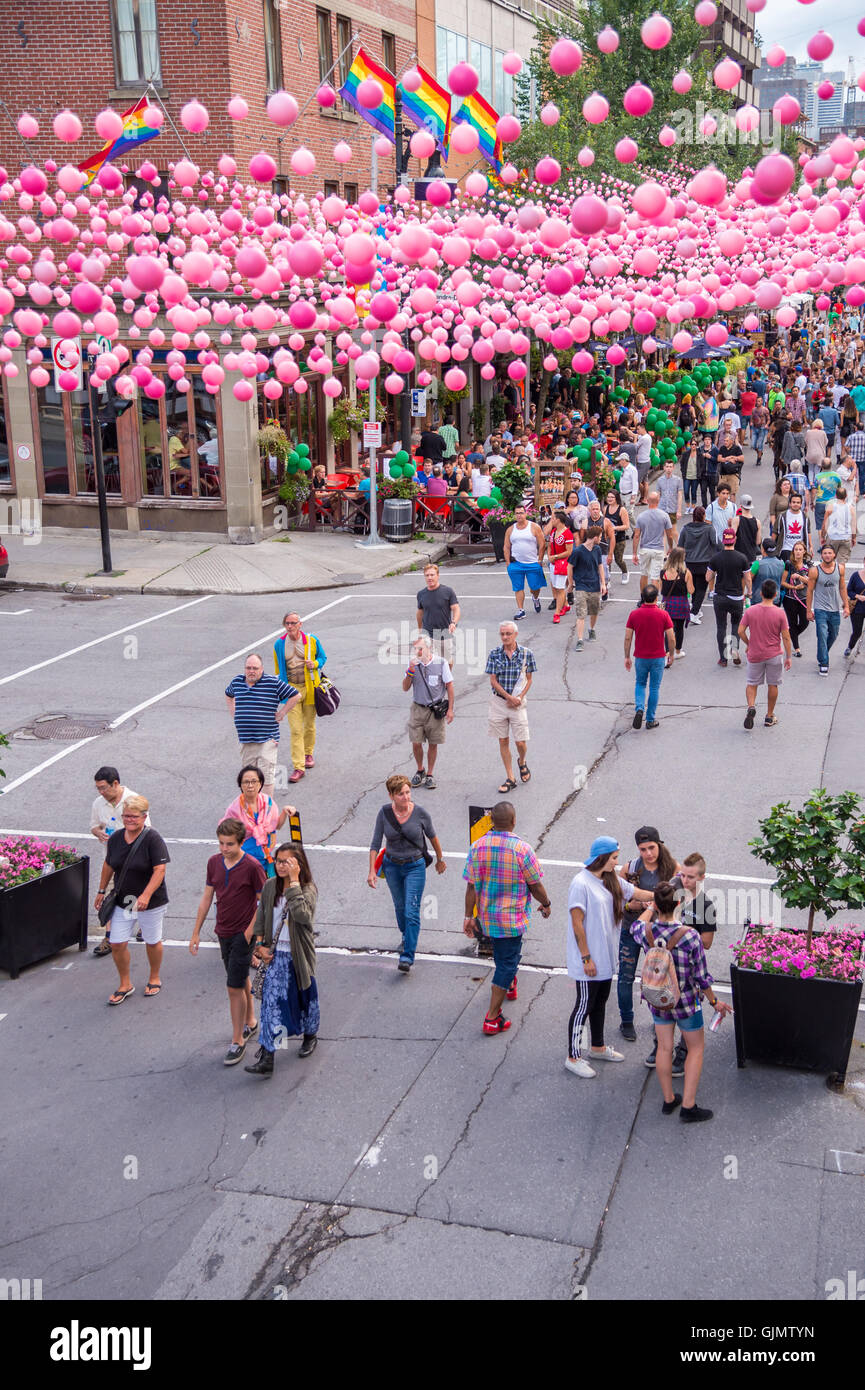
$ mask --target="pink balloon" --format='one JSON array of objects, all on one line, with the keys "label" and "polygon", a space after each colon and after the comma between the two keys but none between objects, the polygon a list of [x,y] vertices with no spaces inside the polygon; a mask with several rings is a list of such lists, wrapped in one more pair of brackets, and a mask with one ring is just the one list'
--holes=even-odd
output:
[{"label": "pink balloon", "polygon": [[718,11],[716,5],[710,0],[700,0],[694,10],[694,18],[699,25],[708,27],[715,23],[718,15]]},{"label": "pink balloon", "polygon": [[352,159],[352,150],[349,144],[344,141],[340,141],[333,147],[333,157],[339,163],[348,164]]},{"label": "pink balloon", "polygon": [[31,139],[36,137],[39,132],[39,128],[38,121],[32,116],[27,113],[23,113],[19,118],[16,124],[19,134],[26,139]]},{"label": "pink balloon", "polygon": [[457,153],[468,154],[478,148],[480,138],[477,129],[469,123],[461,121],[453,127],[449,146]]},{"label": "pink balloon", "polygon": [[408,70],[403,76],[401,84],[408,92],[416,92],[422,84],[423,79],[417,69],[413,68]]},{"label": "pink balloon", "polygon": [[284,387],[277,381],[272,379],[265,382],[263,388],[263,393],[267,399],[274,400],[281,398],[284,392]]},{"label": "pink balloon", "polygon": [[411,153],[417,158],[421,159],[430,157],[436,149],[435,137],[428,130],[417,130],[411,135],[410,144]]},{"label": "pink balloon", "polygon": [[516,360],[512,360],[507,367],[507,373],[510,379],[516,381],[524,379],[527,374],[527,368],[524,362]]},{"label": "pink balloon", "polygon": [[[643,44],[651,50],[660,50],[667,46],[672,37],[672,25],[666,17],[656,12],[645,20],[641,28],[641,36]],[[708,0],[703,1],[708,4]]]},{"label": "pink balloon", "polygon": [[742,79],[742,70],[739,64],[729,57],[724,57],[716,66],[713,73],[713,79],[716,86],[725,91],[730,91],[739,84]]},{"label": "pink balloon", "polygon": [[578,71],[582,62],[582,50],[576,42],[567,38],[560,38],[552,46],[549,52],[549,61],[551,69],[558,75],[563,76],[572,75]]},{"label": "pink balloon", "polygon": [[522,58],[517,52],[510,50],[504,54],[502,65],[504,72],[512,75],[516,75],[521,71],[523,64]]},{"label": "pink balloon", "polygon": [[47,370],[43,367],[36,366],[30,373],[30,379],[34,386],[41,388],[47,385],[50,380],[50,376]]},{"label": "pink balloon", "polygon": [[599,124],[606,120],[609,114],[609,104],[606,98],[598,92],[594,92],[583,101],[582,113],[588,124]]},{"label": "pink balloon", "polygon": [[333,399],[337,398],[342,392],[342,386],[339,380],[334,377],[328,377],[324,382],[322,388],[324,394]]},{"label": "pink balloon", "polygon": [[705,335],[706,341],[710,346],[717,347],[723,346],[726,342],[729,335],[727,328],[723,325],[719,323],[713,323],[706,328]]},{"label": "pink balloon", "polygon": [[105,141],[117,139],[123,129],[122,116],[111,108],[106,108],[97,114],[94,120],[94,126],[98,135]]},{"label": "pink balloon", "polygon": [[193,133],[200,133],[207,129],[210,121],[209,114],[205,106],[196,100],[188,101],[180,110],[180,123],[189,131]]},{"label": "pink balloon", "polygon": [[675,75],[672,81],[672,85],[677,94],[682,95],[687,94],[693,85],[693,80],[690,74],[684,70],[679,70]]},{"label": "pink balloon", "polygon": [[464,389],[468,380],[465,372],[461,369],[456,367],[452,367],[444,374],[444,382],[450,391],[460,391]]},{"label": "pink balloon", "polygon": [[311,174],[314,170],[316,166],[316,160],[314,154],[310,150],[305,147],[300,147],[292,152],[290,159],[291,166],[294,172],[302,176]]},{"label": "pink balloon", "polygon": [[799,120],[802,114],[799,102],[791,94],[784,94],[775,103],[772,109],[773,116],[780,124],[787,125],[792,124]]},{"label": "pink balloon", "polygon": [[547,126],[553,126],[558,123],[560,116],[560,110],[553,102],[547,102],[541,110],[540,117],[543,124]]},{"label": "pink balloon", "polygon": [[367,78],[358,84],[356,95],[359,104],[366,109],[373,110],[380,106],[384,99],[384,92],[380,83],[374,78]]},{"label": "pink balloon", "polygon": [[683,329],[673,335],[672,342],[673,349],[677,353],[685,353],[693,346],[693,339],[691,334]]},{"label": "pink balloon", "polygon": [[538,182],[545,185],[550,185],[557,182],[561,176],[561,167],[557,161],[549,156],[544,156],[535,167],[534,175]]},{"label": "pink balloon", "polygon": [[676,143],[676,132],[670,127],[664,124],[659,133],[659,143],[665,147],[669,147]]},{"label": "pink balloon", "polygon": [[768,66],[773,67],[779,67],[785,62],[786,56],[785,50],[778,44],[773,44],[765,54],[765,60]]},{"label": "pink balloon", "polygon": [[277,166],[272,157],[263,150],[252,157],[249,164],[250,175],[255,181],[263,183],[271,183],[276,176]]},{"label": "pink balloon", "polygon": [[617,31],[607,24],[599,33],[596,40],[599,51],[605,54],[611,54],[617,51],[620,40]]},{"label": "pink balloon", "polygon": [[773,201],[779,201],[789,191],[795,177],[795,167],[790,159],[780,153],[766,156],[758,162],[755,170],[753,183],[762,194]]},{"label": "pink balloon", "polygon": [[496,127],[496,134],[503,143],[512,143],[519,139],[521,134],[521,125],[518,119],[511,115],[505,115],[499,118]]},{"label": "pink balloon", "polygon": [[591,167],[595,160],[595,155],[593,149],[583,146],[578,153],[578,162],[581,167]]},{"label": "pink balloon", "polygon": [[809,56],[816,61],[822,61],[830,56],[834,48],[834,40],[821,29],[808,41],[807,48]]},{"label": "pink balloon", "polygon": [[395,395],[401,393],[405,386],[404,378],[396,373],[390,373],[385,379],[384,383],[385,389],[388,394]]},{"label": "pink balloon", "polygon": [[577,199],[571,208],[570,219],[576,234],[588,237],[596,234],[606,226],[607,216],[607,208],[605,203],[592,194],[584,194]]},{"label": "pink balloon", "polygon": [[625,351],[620,344],[613,344],[607,350],[605,356],[608,363],[612,366],[617,366],[622,364],[626,360],[626,355]]},{"label": "pink balloon", "polygon": [[76,114],[70,110],[64,110],[56,114],[53,120],[54,134],[58,140],[68,143],[73,143],[81,137],[83,130],[82,123]]},{"label": "pink balloon", "polygon": [[252,383],[246,380],[242,380],[235,383],[233,387],[233,394],[238,401],[245,402],[251,400],[255,393],[255,389]]},{"label": "pink balloon", "polygon": [[624,164],[632,163],[637,159],[639,151],[636,143],[627,136],[617,143],[614,149],[614,154],[617,161]]},{"label": "pink balloon", "polygon": [[578,374],[583,375],[591,371],[594,365],[594,359],[591,352],[582,349],[575,354],[571,360],[571,364],[573,368]]},{"label": "pink balloon", "polygon": [[[378,136],[374,142],[374,148],[377,156],[381,159],[390,157],[393,153],[394,147],[390,140],[383,136]],[[375,209],[379,206],[376,198]],[[367,211],[369,209],[362,209]]]},{"label": "pink balloon", "polygon": [[779,308],[776,312],[775,317],[778,324],[783,327],[791,327],[796,321],[798,316],[797,311],[793,308],[789,306]]},{"label": "pink balloon", "polygon": [[448,85],[450,89],[456,96],[465,97],[471,95],[477,91],[479,80],[479,75],[474,67],[470,63],[464,61],[456,63],[448,75]]},{"label": "pink balloon", "polygon": [[274,124],[284,127],[291,125],[297,118],[299,113],[298,103],[290,93],[283,91],[279,91],[272,94],[267,101],[267,115]]},{"label": "pink balloon", "polygon": [[835,92],[835,86],[832,82],[827,80],[820,83],[817,88],[817,94],[819,99],[824,101],[831,99]]},{"label": "pink balloon", "polygon": [[230,99],[227,104],[227,110],[231,119],[238,121],[246,118],[249,112],[249,108],[247,103],[243,97],[239,96],[235,96]]},{"label": "pink balloon", "polygon": [[648,219],[657,217],[666,205],[667,197],[666,190],[659,184],[651,181],[647,181],[639,186],[632,195],[632,204],[641,217]]},{"label": "pink balloon", "polygon": [[641,117],[653,108],[654,98],[651,90],[640,82],[636,82],[625,92],[623,103],[625,110],[634,117]]}]

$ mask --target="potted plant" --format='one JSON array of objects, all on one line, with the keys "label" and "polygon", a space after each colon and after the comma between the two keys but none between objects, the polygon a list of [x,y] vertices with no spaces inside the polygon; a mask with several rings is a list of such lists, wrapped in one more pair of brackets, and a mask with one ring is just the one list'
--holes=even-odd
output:
[{"label": "potted plant", "polygon": [[368,397],[364,398],[367,402],[366,404],[359,394],[357,402],[349,400],[339,401],[334,405],[328,417],[328,428],[336,444],[345,443],[349,438],[351,433],[361,434],[364,423],[368,417]]},{"label": "potted plant", "polygon": [[89,873],[89,858],[66,846],[46,844],[28,836],[10,836],[0,839],[0,969],[8,971],[14,980],[22,969],[77,943],[80,952],[86,950]]},{"label": "potted plant", "polygon": [[756,856],[772,866],[776,875],[774,890],[789,908],[808,909],[806,929],[746,923],[743,939],[732,948],[736,957],[731,973],[738,1066],[743,1067],[747,1059],[827,1073],[831,1085],[843,1086],[862,991],[863,933],[856,925],[813,931],[816,913],[831,917],[844,908],[857,909],[865,905],[865,823],[859,795],[848,791],[835,796],[820,787],[797,809],[787,802],[776,805],[759,824],[760,836],[750,842]]}]

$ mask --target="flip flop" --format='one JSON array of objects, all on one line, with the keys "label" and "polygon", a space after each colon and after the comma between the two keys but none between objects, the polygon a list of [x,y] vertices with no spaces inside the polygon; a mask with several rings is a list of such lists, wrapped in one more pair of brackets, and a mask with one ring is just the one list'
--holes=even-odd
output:
[{"label": "flip flop", "polygon": [[108,1001],[109,1006],[117,1006],[123,1003],[128,996],[135,992],[135,985],[124,991],[116,990]]},{"label": "flip flop", "polygon": [[144,994],[145,998],[155,997],[158,994],[162,987],[162,982],[153,983],[149,982],[145,985]]}]

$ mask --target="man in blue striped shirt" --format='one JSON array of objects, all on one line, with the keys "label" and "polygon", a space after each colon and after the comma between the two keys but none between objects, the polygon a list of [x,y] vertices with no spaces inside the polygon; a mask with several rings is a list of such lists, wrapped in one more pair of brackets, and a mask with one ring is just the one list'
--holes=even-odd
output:
[{"label": "man in blue striped shirt", "polygon": [[262,660],[259,654],[253,653],[247,657],[243,674],[235,677],[226,688],[225,696],[234,721],[241,748],[241,765],[254,764],[260,768],[265,778],[263,794],[272,796],[280,733],[279,724],[286,712],[300,701],[301,693],[287,682],[277,677],[264,674]]}]

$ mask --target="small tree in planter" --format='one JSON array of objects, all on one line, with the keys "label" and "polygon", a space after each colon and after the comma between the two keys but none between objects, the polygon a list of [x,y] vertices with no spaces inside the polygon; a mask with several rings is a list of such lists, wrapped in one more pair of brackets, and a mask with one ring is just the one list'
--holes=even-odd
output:
[{"label": "small tree in planter", "polygon": [[865,906],[865,825],[859,796],[850,791],[834,796],[820,787],[798,808],[780,802],[758,823],[761,835],[749,843],[759,858],[771,865],[776,874],[775,889],[788,907],[808,910],[806,930],[747,924],[744,939],[732,948],[736,959],[731,971],[738,1066],[743,1067],[747,1059],[830,1073],[830,1083],[843,1086],[862,989],[863,934],[855,926],[813,932],[816,913],[832,916],[842,909]]}]

